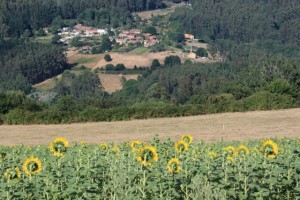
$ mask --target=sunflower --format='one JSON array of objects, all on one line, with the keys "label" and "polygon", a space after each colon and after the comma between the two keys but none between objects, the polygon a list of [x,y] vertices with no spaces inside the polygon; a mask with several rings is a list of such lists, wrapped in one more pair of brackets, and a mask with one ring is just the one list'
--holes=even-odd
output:
[{"label": "sunflower", "polygon": [[262,153],[268,158],[275,158],[278,154],[279,151],[278,146],[274,141],[270,140],[266,140],[262,145]]},{"label": "sunflower", "polygon": [[118,153],[120,152],[120,148],[117,146],[113,146],[112,151],[117,154]]},{"label": "sunflower", "polygon": [[28,157],[30,158],[26,158],[24,162],[22,167],[24,172],[25,172],[25,174],[29,175],[33,175],[38,173],[41,172],[42,168],[42,164],[40,160],[38,158],[32,157]]},{"label": "sunflower", "polygon": [[104,143],[103,143],[99,145],[102,151],[103,150],[104,151],[108,149],[108,144]]},{"label": "sunflower", "polygon": [[227,162],[230,164],[232,164],[234,162],[234,158],[232,156],[228,156],[227,158]]},{"label": "sunflower", "polygon": [[183,140],[179,140],[181,141],[176,142],[174,147],[176,152],[181,153],[183,153],[189,150],[188,149],[189,144]]},{"label": "sunflower", "polygon": [[191,144],[193,140],[193,137],[192,136],[188,134],[183,134],[185,135],[182,135],[181,139],[189,144]]},{"label": "sunflower", "polygon": [[248,150],[247,146],[244,145],[240,145],[235,151],[235,155],[242,157],[244,157],[249,154],[249,148]]},{"label": "sunflower", "polygon": [[180,162],[178,158],[173,158],[169,160],[167,166],[167,170],[171,173],[177,174],[178,173],[182,170],[182,168],[180,164]]},{"label": "sunflower", "polygon": [[59,157],[63,156],[66,152],[68,147],[69,147],[69,143],[65,138],[59,137],[57,138],[51,142],[50,146],[49,146],[51,153],[55,156]]},{"label": "sunflower", "polygon": [[157,162],[158,160],[158,154],[155,147],[153,146],[147,145],[143,147],[138,151],[137,160],[141,162],[142,165],[147,166],[151,166],[153,162]]},{"label": "sunflower", "polygon": [[132,152],[138,152],[141,147],[142,143],[141,141],[132,141],[130,144],[130,146],[132,150]]},{"label": "sunflower", "polygon": [[217,158],[218,156],[218,155],[215,151],[212,151],[208,152],[208,155],[212,158]]},{"label": "sunflower", "polygon": [[5,171],[4,176],[7,181],[8,182],[22,178],[21,177],[21,172],[20,172],[19,168],[9,168]]},{"label": "sunflower", "polygon": [[226,152],[227,155],[232,156],[234,154],[235,150],[236,149],[232,146],[228,146],[222,149]]}]

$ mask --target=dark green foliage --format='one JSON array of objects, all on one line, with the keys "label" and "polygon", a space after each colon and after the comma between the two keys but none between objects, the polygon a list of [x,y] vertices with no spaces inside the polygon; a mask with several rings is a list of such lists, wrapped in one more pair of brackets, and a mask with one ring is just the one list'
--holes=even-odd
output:
[{"label": "dark green foliage", "polygon": [[[247,1],[237,0],[220,1],[198,0],[196,1],[191,1],[193,7],[185,8],[178,8],[172,15],[171,19],[178,32],[193,33],[197,38],[201,38],[211,42],[220,43],[220,40],[225,40],[252,44],[259,43],[264,48],[268,48],[271,52],[276,51],[281,53],[287,47],[289,49],[294,48],[293,52],[299,52],[299,47],[300,41],[299,37],[300,23],[300,1],[296,0],[287,1],[273,1],[251,0]],[[278,48],[278,46],[285,44],[285,48]],[[169,35],[174,37],[175,32]],[[219,44],[217,48],[222,48]],[[284,54],[287,55],[292,52],[286,53]],[[272,49],[268,47],[273,46]]]},{"label": "dark green foliage", "polygon": [[165,65],[172,66],[179,65],[181,64],[181,60],[180,57],[176,56],[169,56],[165,58],[164,63]]},{"label": "dark green foliage", "polygon": [[101,44],[101,48],[103,52],[108,51],[112,49],[112,43],[107,35],[104,35],[102,38]]},{"label": "dark green foliage", "polygon": [[34,84],[42,81],[52,77],[63,72],[68,66],[66,62],[66,58],[63,52],[64,50],[63,48],[53,45],[48,44],[32,43],[25,43],[21,42],[8,41],[3,43],[3,46],[0,46],[0,72],[1,70],[0,79],[0,89],[5,91],[12,90],[21,90],[29,93],[31,87],[28,83]]},{"label": "dark green foliage", "polygon": [[79,37],[75,37],[70,41],[70,45],[71,45],[75,47],[81,47],[85,44],[81,41],[81,38]]},{"label": "dark green foliage", "polygon": [[122,71],[126,69],[125,65],[123,64],[118,63],[115,67],[115,70],[118,71]]},{"label": "dark green foliage", "polygon": [[148,26],[144,28],[144,32],[147,33],[151,34],[152,35],[157,35],[157,31],[155,27],[151,26]]},{"label": "dark green foliage", "polygon": [[158,60],[159,59],[154,59],[152,62],[152,63],[150,67],[151,70],[154,70],[158,68],[159,66],[160,68],[160,64]]},{"label": "dark green foliage", "polygon": [[197,56],[202,57],[207,57],[208,55],[207,51],[203,48],[198,48],[195,53],[196,53]]},{"label": "dark green foliage", "polygon": [[59,35],[54,35],[51,40],[51,43],[54,44],[60,44],[60,42],[61,36]]},{"label": "dark green foliage", "polygon": [[79,100],[84,99],[88,97],[94,96],[102,92],[100,86],[101,86],[101,82],[99,78],[96,74],[91,72],[88,70],[84,70],[81,74],[77,75],[77,76],[69,72],[64,73],[61,80],[57,83],[55,90],[58,94],[59,96],[70,95],[76,99]]},{"label": "dark green foliage", "polygon": [[20,92],[8,92],[6,93],[0,92],[0,114],[5,114],[14,109],[18,109],[30,111],[37,111],[41,110],[41,106],[32,100],[26,97],[24,93]]},{"label": "dark green foliage", "polygon": [[[63,24],[62,20],[67,19],[74,19],[79,18],[79,20],[83,21],[88,25],[103,27],[104,26],[122,26],[128,24],[132,21],[131,12],[155,9],[164,6],[161,0],[142,1],[138,0],[133,0],[129,1],[119,0],[114,1],[106,0],[97,1],[93,0],[63,0],[59,1],[55,0],[36,0],[33,2],[17,0],[2,0],[0,3],[0,38],[7,34],[10,36],[16,36],[18,37],[22,35],[26,37],[30,36],[34,30],[38,30],[42,27],[46,27],[52,24],[51,32],[56,34],[57,28],[62,28]],[[25,29],[29,30],[24,33]]]},{"label": "dark green foliage", "polygon": [[46,34],[44,30],[42,29],[44,28],[39,28],[35,35],[39,37],[46,36]]},{"label": "dark green foliage", "polygon": [[166,50],[164,45],[161,43],[157,43],[159,44],[156,44],[152,46],[151,47],[151,52],[155,52],[153,53],[157,52],[161,52]]},{"label": "dark green foliage", "polygon": [[109,54],[105,54],[104,59],[104,60],[108,62],[112,61],[112,59],[110,55]]}]

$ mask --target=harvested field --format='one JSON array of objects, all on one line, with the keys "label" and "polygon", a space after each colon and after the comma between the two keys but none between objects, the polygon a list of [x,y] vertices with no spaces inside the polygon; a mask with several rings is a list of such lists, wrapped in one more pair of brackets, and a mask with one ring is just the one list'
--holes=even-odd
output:
[{"label": "harvested field", "polygon": [[188,41],[187,40],[186,45],[195,47],[207,49],[208,45],[207,43],[196,42]]},{"label": "harvested field", "polygon": [[139,12],[135,13],[133,13],[137,15],[143,19],[149,19],[153,16],[165,16],[169,14],[175,10],[177,8],[184,6],[189,6],[184,3],[181,3],[175,4],[167,2],[167,4],[170,4],[170,7],[168,8],[163,9],[159,9],[147,11]]},{"label": "harvested field", "polygon": [[164,62],[165,57],[172,55],[178,55],[178,53],[177,52],[165,51],[164,52],[154,53],[147,53],[140,55],[133,54],[129,53],[110,53],[110,55],[113,60],[109,62],[107,62],[103,59],[100,60],[94,68],[98,68],[97,67],[101,68],[105,66],[105,65],[109,63],[115,65],[119,63],[123,63],[126,67],[127,68],[131,69],[135,67],[133,66],[141,67],[139,66],[149,67],[154,59],[158,59],[161,64]]},{"label": "harvested field", "polygon": [[144,141],[152,139],[157,133],[161,139],[169,137],[176,140],[184,133],[190,133],[196,141],[201,139],[207,141],[244,141],[250,139],[255,139],[275,137],[300,137],[300,108],[296,109],[292,109],[272,111],[259,111],[240,113],[232,113],[216,114],[176,118],[169,118],[112,122],[87,123],[58,125],[18,125],[14,126],[2,125],[0,131],[0,144],[5,145],[21,144],[30,145],[42,144],[46,145],[57,136],[65,137],[71,141],[85,141],[91,143],[97,143],[111,141],[121,142],[135,140],[142,140]]},{"label": "harvested field", "polygon": [[99,61],[100,60],[104,58],[104,54],[97,54],[93,55],[89,54],[79,54],[78,52],[74,51],[75,52],[70,51],[69,50],[67,54],[69,64],[70,63],[73,64],[77,63],[78,66],[83,65],[89,68],[95,68],[95,67]]},{"label": "harvested field", "polygon": [[[102,85],[104,88],[106,92],[111,93],[122,89],[121,76],[116,74],[98,74],[99,77],[101,81]],[[132,79],[137,80],[137,79],[139,75],[123,75],[124,78],[125,76],[126,80],[128,80]]]}]

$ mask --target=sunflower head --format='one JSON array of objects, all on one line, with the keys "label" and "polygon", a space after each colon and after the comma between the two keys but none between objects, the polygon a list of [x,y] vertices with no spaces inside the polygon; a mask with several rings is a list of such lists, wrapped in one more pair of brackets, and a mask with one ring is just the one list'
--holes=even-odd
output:
[{"label": "sunflower head", "polygon": [[112,151],[112,152],[116,154],[120,153],[120,148],[117,146],[113,146]]},{"label": "sunflower head", "polygon": [[240,157],[244,157],[248,155],[249,154],[249,150],[247,146],[243,145],[240,145],[235,151],[235,155]]},{"label": "sunflower head", "polygon": [[181,164],[180,166],[180,162],[178,158],[173,158],[169,160],[167,166],[167,168],[168,172],[176,174],[180,172],[182,169]]},{"label": "sunflower head", "polygon": [[278,146],[274,141],[270,140],[266,140],[262,145],[261,150],[262,148],[262,153],[266,156],[264,157],[271,158],[275,158],[278,154],[279,151]]},{"label": "sunflower head", "polygon": [[101,150],[106,151],[108,148],[108,144],[107,143],[103,143],[99,145]]},{"label": "sunflower head", "polygon": [[130,145],[132,152],[138,152],[141,147],[143,143],[140,141],[132,141],[130,144]]},{"label": "sunflower head", "polygon": [[68,147],[69,147],[69,143],[65,138],[59,137],[57,138],[51,142],[50,146],[49,146],[51,153],[55,156],[59,157],[63,156],[66,152]]},{"label": "sunflower head", "polygon": [[24,172],[25,172],[25,174],[29,175],[33,175],[41,172],[42,170],[42,165],[41,161],[37,158],[33,157],[28,157],[30,158],[26,158],[24,162],[22,167]]},{"label": "sunflower head", "polygon": [[182,135],[181,139],[189,144],[191,144],[193,140],[193,137],[192,136],[188,134],[183,134],[185,135]]},{"label": "sunflower head", "polygon": [[210,158],[214,158],[213,159],[218,157],[218,154],[214,151],[209,151],[208,154],[210,157]]},{"label": "sunflower head", "polygon": [[231,156],[234,154],[235,150],[236,149],[232,146],[228,146],[222,149],[226,152],[226,155]]},{"label": "sunflower head", "polygon": [[150,145],[147,145],[143,147],[138,151],[137,160],[140,161],[143,166],[151,166],[153,162],[157,162],[158,160],[158,154],[155,147]]},{"label": "sunflower head", "polygon": [[4,176],[7,182],[9,182],[20,179],[21,177],[21,173],[19,169],[20,168],[9,168],[5,171]]},{"label": "sunflower head", "polygon": [[227,163],[229,164],[233,164],[234,160],[234,157],[232,156],[228,156],[227,159]]},{"label": "sunflower head", "polygon": [[181,141],[176,142],[174,147],[176,152],[181,153],[183,153],[189,150],[188,149],[189,144],[183,140],[179,140]]}]

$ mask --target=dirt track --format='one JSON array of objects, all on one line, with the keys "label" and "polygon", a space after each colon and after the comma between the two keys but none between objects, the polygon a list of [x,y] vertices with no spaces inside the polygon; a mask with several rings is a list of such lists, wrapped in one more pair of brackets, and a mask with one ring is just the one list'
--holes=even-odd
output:
[{"label": "dirt track", "polygon": [[183,133],[190,133],[197,140],[202,139],[206,141],[219,141],[224,140],[228,141],[237,140],[241,141],[249,139],[254,139],[274,137],[300,137],[300,109],[288,109],[290,110],[266,111],[260,111],[241,113],[229,113],[208,115],[176,118],[170,118],[113,122],[86,123],[78,124],[54,125],[26,125],[10,126],[4,125],[0,126],[0,144],[6,145],[19,144],[33,145],[34,144],[48,144],[53,139],[58,136],[62,136],[71,141],[84,141],[92,143],[97,143],[111,141],[119,142],[133,140],[148,140],[153,138],[158,133],[160,138],[170,137],[177,140]]}]

